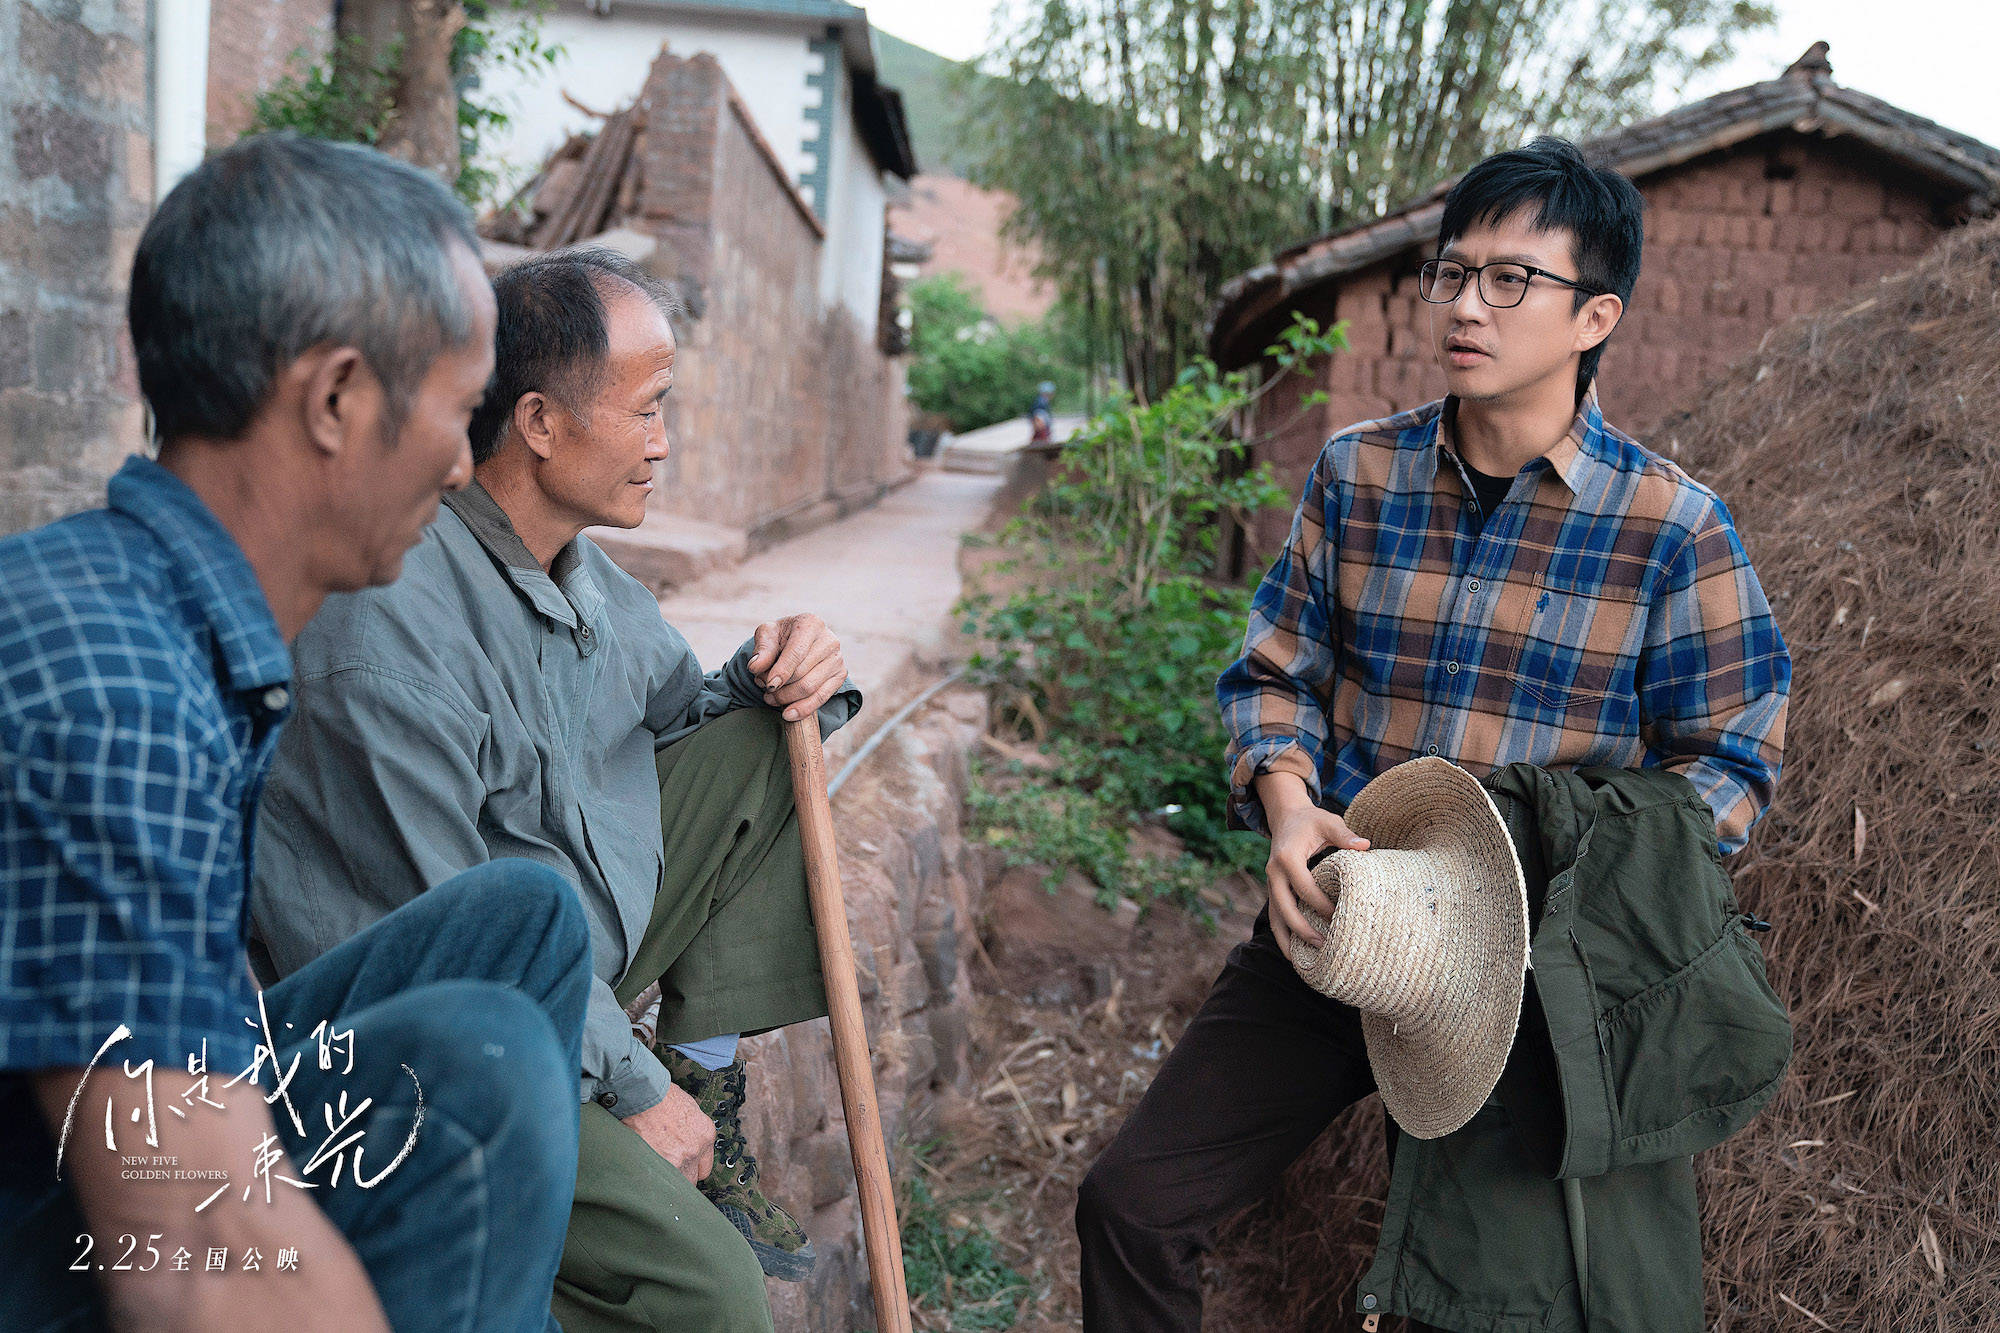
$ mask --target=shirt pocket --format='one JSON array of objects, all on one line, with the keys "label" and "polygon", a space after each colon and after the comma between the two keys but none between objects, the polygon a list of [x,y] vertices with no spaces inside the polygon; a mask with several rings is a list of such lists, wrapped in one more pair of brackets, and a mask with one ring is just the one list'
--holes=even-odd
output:
[{"label": "shirt pocket", "polygon": [[1595,706],[1620,691],[1630,692],[1638,642],[1643,633],[1645,608],[1637,589],[1613,584],[1580,585],[1546,574],[1532,584],[1511,610],[1511,651],[1505,671],[1517,694],[1543,710],[1564,711]]}]

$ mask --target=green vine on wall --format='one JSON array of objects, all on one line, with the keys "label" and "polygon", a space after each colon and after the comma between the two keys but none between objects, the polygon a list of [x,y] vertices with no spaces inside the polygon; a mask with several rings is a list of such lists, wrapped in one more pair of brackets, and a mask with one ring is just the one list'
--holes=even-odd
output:
[{"label": "green vine on wall", "polygon": [[[486,75],[504,69],[531,75],[554,65],[563,48],[546,40],[541,23],[552,0],[463,0],[466,22],[454,36],[449,62],[456,96],[460,164],[453,189],[468,206],[477,208],[494,198],[506,167],[496,169],[481,162],[481,148],[512,121],[499,100],[481,91]],[[400,41],[391,44],[370,60],[357,38],[344,37],[323,57],[314,61],[302,50],[292,55],[293,70],[255,97],[249,134],[286,129],[306,136],[375,146],[397,114],[393,97],[403,53]]]}]

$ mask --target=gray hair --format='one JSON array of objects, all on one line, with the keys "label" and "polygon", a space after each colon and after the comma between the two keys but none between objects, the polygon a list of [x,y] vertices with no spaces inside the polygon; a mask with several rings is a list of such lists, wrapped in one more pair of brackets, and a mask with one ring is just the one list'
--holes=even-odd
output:
[{"label": "gray hair", "polygon": [[392,430],[440,351],[466,343],[473,321],[452,266],[454,244],[478,251],[469,213],[436,178],[369,148],[278,133],[248,138],[209,159],[172,189],[146,227],[134,259],[128,310],[140,384],[163,442],[190,435],[234,440],[245,432],[281,369],[313,346],[355,346],[386,389]]}]

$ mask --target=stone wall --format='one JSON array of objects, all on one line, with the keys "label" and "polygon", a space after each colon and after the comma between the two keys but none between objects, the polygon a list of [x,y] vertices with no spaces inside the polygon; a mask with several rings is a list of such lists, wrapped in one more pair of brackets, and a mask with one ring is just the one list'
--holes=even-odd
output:
[{"label": "stone wall", "polygon": [[[144,447],[145,420],[124,316],[131,258],[154,200],[150,8],[146,0],[114,0],[86,5],[47,0],[21,0],[0,7],[0,201],[0,478],[0,535],[31,527],[102,501],[104,482],[125,456]],[[278,76],[293,50],[323,51],[332,26],[332,0],[214,0],[210,18],[209,145],[230,143],[248,122],[252,96]]]},{"label": "stone wall", "polygon": [[[986,701],[979,691],[955,688],[888,738],[838,794],[832,809],[878,1096],[894,1170],[906,1169],[898,1144],[921,1139],[934,1095],[950,1085],[969,1092],[968,1054],[972,994],[966,968],[975,937],[974,913],[984,897],[983,860],[960,836],[970,752],[985,724]],[[750,1095],[746,1109],[745,1134],[762,1167],[767,1193],[805,1224],[820,1259],[808,1283],[767,1283],[778,1333],[822,1333],[874,1326],[854,1181],[826,1019],[745,1040]]]},{"label": "stone wall", "polygon": [[673,451],[653,505],[660,512],[728,524],[767,540],[872,502],[908,474],[902,368],[840,306],[822,310],[818,289],[824,230],[791,185],[713,56],[662,55],[648,78],[637,221],[673,253],[665,260],[687,297],[691,312],[678,328],[681,350],[668,419]]},{"label": "stone wall", "polygon": [[124,318],[124,296],[132,253],[150,207],[153,169],[146,0],[78,6],[46,0],[19,0],[0,7],[0,190],[0,477],[0,534],[17,531],[99,502],[106,477],[141,441],[144,421]]},{"label": "stone wall", "polygon": [[[1772,325],[1837,301],[1861,299],[1879,278],[1907,267],[1948,229],[1951,198],[1919,178],[1845,143],[1787,133],[1760,139],[1636,181],[1647,203],[1645,251],[1640,285],[1600,364],[1599,387],[1608,421],[1662,452],[1669,450],[1671,415],[1690,406],[1702,384],[1749,353]],[[1299,392],[1280,387],[1261,404],[1262,427],[1279,435],[1264,451],[1295,498],[1327,435],[1352,423],[1384,417],[1440,397],[1445,387],[1429,346],[1430,308],[1417,296],[1416,269],[1425,254],[1412,250],[1326,285],[1299,306],[1317,317],[1346,320],[1351,351],[1315,364],[1308,385],[1328,392],[1328,404],[1300,415]],[[1291,514],[1271,511],[1259,516],[1254,547],[1267,560],[1284,537]]]}]

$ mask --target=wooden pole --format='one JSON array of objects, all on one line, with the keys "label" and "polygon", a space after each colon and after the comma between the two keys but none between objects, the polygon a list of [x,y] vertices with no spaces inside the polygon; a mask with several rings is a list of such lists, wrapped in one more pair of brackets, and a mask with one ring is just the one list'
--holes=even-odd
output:
[{"label": "wooden pole", "polygon": [[803,847],[808,889],[829,1009],[833,1052],[857,1185],[877,1333],[910,1333],[911,1325],[898,1224],[838,866],[824,758],[816,715],[785,723],[794,797]]}]

